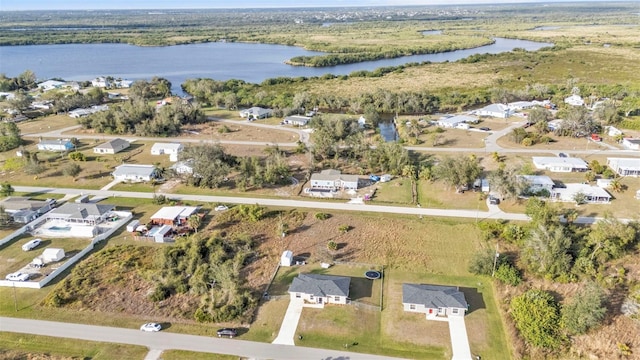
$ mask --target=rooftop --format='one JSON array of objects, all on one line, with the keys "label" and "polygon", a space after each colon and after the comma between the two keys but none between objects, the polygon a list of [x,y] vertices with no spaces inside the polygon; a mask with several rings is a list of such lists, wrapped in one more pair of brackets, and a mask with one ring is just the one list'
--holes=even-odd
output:
[{"label": "rooftop", "polygon": [[198,207],[186,206],[172,206],[170,207],[163,207],[152,216],[151,215],[151,219],[169,219],[174,220],[180,218],[186,218],[192,215],[198,211]]},{"label": "rooftop", "polygon": [[325,297],[326,296],[348,296],[349,294],[350,278],[348,277],[314,274],[299,274],[293,281],[288,292],[311,294],[315,296]]},{"label": "rooftop", "polygon": [[423,284],[405,284],[402,285],[403,289],[403,303],[424,305],[428,308],[437,308],[446,307],[467,308],[468,306],[464,294],[456,286],[447,286]]}]

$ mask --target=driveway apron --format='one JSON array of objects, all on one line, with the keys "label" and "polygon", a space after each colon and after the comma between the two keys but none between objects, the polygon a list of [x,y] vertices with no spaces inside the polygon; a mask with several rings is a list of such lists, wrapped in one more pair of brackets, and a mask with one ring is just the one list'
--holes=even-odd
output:
[{"label": "driveway apron", "polygon": [[295,345],[294,340],[295,333],[298,325],[303,307],[304,302],[300,299],[294,299],[290,301],[287,310],[282,322],[279,333],[275,340],[272,342],[273,344],[290,345]]}]

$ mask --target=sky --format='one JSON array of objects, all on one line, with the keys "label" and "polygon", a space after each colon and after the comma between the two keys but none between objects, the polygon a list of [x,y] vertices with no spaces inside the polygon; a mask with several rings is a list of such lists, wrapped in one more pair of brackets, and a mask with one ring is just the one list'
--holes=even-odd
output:
[{"label": "sky", "polygon": [[[536,0],[307,0],[303,1],[297,0],[237,0],[233,1],[227,0],[0,0],[0,11],[31,10],[74,10],[97,9],[176,9],[199,8],[262,8],[285,7],[329,7],[352,6],[379,6],[402,5],[441,5],[503,3],[534,3],[567,2],[576,0],[554,0],[550,1]],[[598,1],[596,0],[582,0],[586,1]]]}]

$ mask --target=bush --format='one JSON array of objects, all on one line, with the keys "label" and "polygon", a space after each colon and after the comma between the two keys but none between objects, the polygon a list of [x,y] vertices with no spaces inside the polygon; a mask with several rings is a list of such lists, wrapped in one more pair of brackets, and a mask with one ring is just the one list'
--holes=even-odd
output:
[{"label": "bush", "polygon": [[[485,249],[476,253],[475,253],[469,264],[468,270],[472,273],[478,275],[490,275],[493,271],[494,264],[496,253],[493,249]],[[497,259],[500,260],[500,258]]]},{"label": "bush", "polygon": [[315,214],[315,218],[318,220],[325,220],[329,218],[330,218],[330,214],[325,213],[321,212]]},{"label": "bush", "polygon": [[603,290],[595,283],[590,283],[573,297],[571,302],[567,303],[562,309],[562,325],[570,334],[577,335],[585,333],[591,328],[600,324],[604,318],[606,311],[604,304],[605,295]]},{"label": "bush", "polygon": [[329,241],[327,244],[327,248],[332,251],[334,251],[338,249],[338,244],[334,241]]},{"label": "bush", "polygon": [[171,294],[171,292],[169,288],[165,286],[161,285],[157,285],[152,294],[149,295],[149,299],[152,301],[157,302],[167,299]]},{"label": "bush", "polygon": [[156,205],[161,205],[166,203],[167,201],[167,199],[165,195],[159,194],[160,195],[154,194],[152,199],[152,203]]},{"label": "bush", "polygon": [[342,234],[346,233],[351,230],[351,226],[350,225],[342,224],[344,225],[340,225],[338,229]]},{"label": "bush", "polygon": [[513,298],[510,305],[510,313],[514,320],[515,324],[521,335],[527,343],[535,347],[549,349],[555,349],[559,347],[563,341],[559,333],[560,319],[558,306],[552,295],[547,291],[533,289],[519,296]]},{"label": "bush", "polygon": [[77,151],[73,152],[68,155],[69,159],[70,159],[74,161],[86,161],[86,156],[84,155],[86,154]]},{"label": "bush", "polygon": [[531,138],[527,137],[522,140],[521,143],[524,146],[532,146],[534,142],[533,141]]},{"label": "bush", "polygon": [[498,268],[495,273],[495,277],[499,280],[504,283],[512,286],[516,286],[520,284],[522,279],[519,272],[515,267],[508,263],[502,263]]}]

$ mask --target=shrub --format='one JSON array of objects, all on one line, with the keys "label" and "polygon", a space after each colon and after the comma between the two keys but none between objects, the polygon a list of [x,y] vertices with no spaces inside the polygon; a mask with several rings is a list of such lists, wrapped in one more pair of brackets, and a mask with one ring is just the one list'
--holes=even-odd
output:
[{"label": "shrub", "polygon": [[560,319],[558,306],[552,295],[547,291],[533,289],[519,296],[513,298],[510,305],[510,311],[515,323],[515,325],[526,342],[535,347],[549,349],[554,349],[559,347],[563,341],[561,335],[558,331],[560,323]]},{"label": "shrub", "polygon": [[330,214],[325,213],[321,212],[315,214],[315,218],[318,220],[325,220],[329,218],[330,218]]},{"label": "shrub", "polygon": [[532,146],[533,144],[533,140],[531,138],[527,137],[528,138],[524,138],[521,143],[524,146]]},{"label": "shrub", "polygon": [[502,263],[498,268],[495,273],[495,277],[499,280],[504,283],[512,286],[516,286],[520,284],[522,279],[519,272],[515,267],[508,263]]},{"label": "shrub", "polygon": [[[496,253],[493,249],[485,249],[475,253],[470,262],[468,268],[469,272],[479,275],[490,275],[493,271],[494,264]],[[500,258],[497,259],[500,260]]]},{"label": "shrub", "polygon": [[327,248],[332,251],[334,251],[338,249],[338,244],[334,241],[329,241],[327,244]]},{"label": "shrub", "polygon": [[346,233],[351,230],[351,226],[346,224],[342,224],[344,225],[340,225],[338,229],[342,234]]},{"label": "shrub", "polygon": [[161,205],[166,203],[167,201],[167,199],[165,195],[159,194],[154,194],[152,199],[152,203],[156,205]]},{"label": "shrub", "polygon": [[604,304],[605,295],[603,290],[597,284],[592,282],[586,286],[574,296],[570,302],[563,306],[562,311],[562,326],[571,334],[577,335],[585,333],[591,328],[601,323],[606,313],[606,308]]},{"label": "shrub", "polygon": [[86,161],[86,156],[84,155],[86,154],[77,151],[73,152],[68,155],[69,159],[70,159],[74,161]]},{"label": "shrub", "polygon": [[167,287],[159,284],[149,296],[150,301],[158,302],[167,299],[171,294],[171,290]]}]

